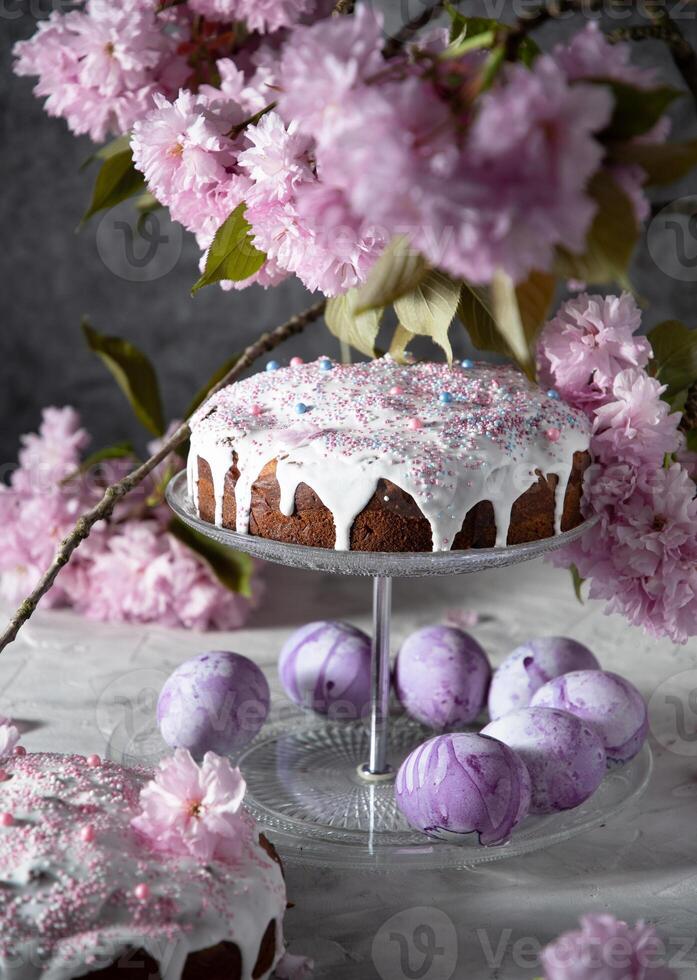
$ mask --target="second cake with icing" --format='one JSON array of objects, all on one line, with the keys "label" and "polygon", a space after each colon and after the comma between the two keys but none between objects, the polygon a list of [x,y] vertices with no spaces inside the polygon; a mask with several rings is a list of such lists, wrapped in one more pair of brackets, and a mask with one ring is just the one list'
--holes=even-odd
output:
[{"label": "second cake with icing", "polygon": [[515,367],[479,363],[469,366],[422,363],[402,367],[389,358],[344,366],[328,359],[262,372],[217,392],[194,415],[188,468],[189,490],[201,518],[234,530],[291,543],[346,550],[393,552],[499,547],[548,537],[581,524],[581,489],[583,473],[589,462],[590,427],[586,416],[530,383]]}]

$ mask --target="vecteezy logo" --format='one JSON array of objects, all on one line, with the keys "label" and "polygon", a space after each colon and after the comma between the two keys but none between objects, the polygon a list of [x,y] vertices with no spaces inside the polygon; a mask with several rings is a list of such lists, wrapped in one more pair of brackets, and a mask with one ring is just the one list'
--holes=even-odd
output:
[{"label": "vecteezy logo", "polygon": [[372,946],[372,959],[381,980],[451,980],[457,965],[458,943],[456,930],[451,919],[441,910],[430,907],[416,907],[401,911],[386,921],[375,935]]},{"label": "vecteezy logo", "polygon": [[655,739],[670,752],[682,756],[697,757],[697,669],[690,669],[676,674],[663,681],[649,700],[648,709],[650,730]]},{"label": "vecteezy logo", "polygon": [[176,266],[182,251],[183,233],[180,225],[172,221],[164,209],[139,216],[133,202],[127,201],[104,214],[97,228],[96,237],[97,250],[104,265],[118,277],[131,282],[150,282],[166,275]]},{"label": "vecteezy logo", "polygon": [[697,281],[697,197],[685,197],[672,202],[664,207],[652,220],[647,231],[647,244],[650,255],[657,266],[668,276],[678,281],[691,282]]}]

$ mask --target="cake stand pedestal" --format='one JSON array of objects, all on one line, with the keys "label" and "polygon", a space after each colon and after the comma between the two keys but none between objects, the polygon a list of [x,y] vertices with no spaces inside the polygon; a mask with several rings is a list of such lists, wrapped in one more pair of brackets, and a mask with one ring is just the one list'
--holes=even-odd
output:
[{"label": "cake stand pedestal", "polygon": [[409,865],[425,867],[469,867],[501,857],[531,851],[565,839],[598,824],[636,799],[647,786],[651,769],[651,755],[648,746],[628,766],[612,769],[597,792],[583,806],[560,814],[526,819],[506,845],[483,848],[472,834],[457,844],[432,840],[408,826],[394,804],[393,775],[406,755],[433,733],[390,709],[390,626],[392,578],[470,573],[533,559],[580,537],[588,524],[549,539],[503,548],[427,553],[392,553],[342,552],[288,544],[234,532],[200,520],[188,495],[185,472],[175,476],[167,488],[167,500],[178,517],[191,527],[219,543],[262,559],[290,567],[373,577],[373,628],[370,716],[359,722],[331,721],[290,708],[285,718],[264,727],[260,735],[234,760],[242,767],[248,787],[246,805],[262,826],[268,829],[284,858],[310,864],[381,868]]}]

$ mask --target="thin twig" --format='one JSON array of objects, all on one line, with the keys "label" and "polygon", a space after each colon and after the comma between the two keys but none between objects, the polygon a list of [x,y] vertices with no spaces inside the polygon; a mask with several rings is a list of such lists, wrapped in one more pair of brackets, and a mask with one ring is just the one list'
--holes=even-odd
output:
[{"label": "thin twig", "polygon": [[546,0],[538,9],[527,12],[519,17],[512,27],[504,29],[502,39],[505,43],[505,58],[509,61],[517,60],[521,45],[530,34],[551,20],[557,19],[569,12],[580,12],[591,13],[604,7],[604,0]]},{"label": "thin twig", "polygon": [[671,16],[665,4],[663,2],[658,8],[651,4],[647,7],[649,15],[657,25],[664,28],[668,35],[666,40],[671,52],[675,65],[680,72],[697,107],[697,54],[691,44],[687,41],[678,25]]},{"label": "thin twig", "polygon": [[670,42],[670,31],[666,26],[655,24],[630,25],[630,26],[618,28],[606,35],[608,41],[613,44],[628,41],[639,41],[656,39],[661,41]]},{"label": "thin twig", "polygon": [[426,26],[444,10],[447,0],[436,0],[433,4],[404,25],[393,37],[388,40],[383,49],[383,55],[387,58],[393,57],[400,52],[403,47],[410,43],[417,32]]},{"label": "thin twig", "polygon": [[[81,542],[87,538],[95,524],[110,517],[117,503],[139,485],[148,475],[190,436],[190,428],[187,420],[172,434],[155,454],[122,479],[106,488],[103,496],[98,503],[79,518],[73,529],[59,546],[53,561],[31,593],[20,605],[0,639],[0,652],[15,640],[20,630],[33,614],[40,600],[53,585],[61,569],[66,565]],[[286,340],[302,331],[307,325],[321,317],[326,307],[326,300],[322,300],[302,313],[295,316],[271,332],[263,334],[256,342],[247,348],[232,368],[210,391],[210,396],[233,381],[263,354],[272,350]]]}]

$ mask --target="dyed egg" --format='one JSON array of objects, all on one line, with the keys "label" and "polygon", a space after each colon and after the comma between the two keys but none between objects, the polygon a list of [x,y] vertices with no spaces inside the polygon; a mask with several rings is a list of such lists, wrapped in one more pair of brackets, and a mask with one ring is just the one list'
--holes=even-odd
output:
[{"label": "dyed egg", "polygon": [[553,636],[535,638],[519,646],[508,656],[494,673],[489,691],[488,706],[490,717],[494,720],[513,710],[529,706],[534,693],[552,678],[575,670],[598,669],[600,665],[592,652],[584,645],[570,638]]},{"label": "dyed egg", "polygon": [[640,750],[645,740],[648,729],[647,709],[642,695],[629,681],[616,674],[599,670],[579,670],[554,679],[538,689],[531,704],[568,711],[595,729],[604,744],[608,760],[623,763],[633,758]]},{"label": "dyed egg", "polygon": [[456,627],[437,625],[420,629],[407,638],[397,656],[393,677],[396,694],[408,714],[422,723],[438,730],[471,723],[483,708],[491,676],[491,668],[485,652],[473,637]]},{"label": "dyed egg", "polygon": [[339,720],[354,720],[366,716],[370,705],[370,684],[371,640],[364,632],[344,622],[320,621],[307,624],[293,634],[281,650],[279,662],[279,677],[284,690],[290,699],[299,706]]},{"label": "dyed egg", "polygon": [[567,712],[544,707],[527,707],[510,713],[486,726],[481,733],[501,740],[519,755],[529,771],[532,787],[530,813],[543,814],[572,808],[579,805],[591,796],[603,780],[606,770],[606,754],[600,737],[593,728]]},{"label": "dyed egg", "polygon": [[240,750],[252,740],[262,727],[268,715],[270,700],[269,686],[261,669],[249,659],[237,653],[225,651],[208,651],[184,662],[170,676],[163,686],[157,705],[157,720],[162,737],[171,748],[180,747],[189,749],[196,757],[210,750],[221,755],[232,754]]},{"label": "dyed egg", "polygon": [[461,835],[477,832],[481,845],[505,843],[513,830],[528,813],[531,789],[528,771],[518,755],[500,741],[481,734],[467,733],[454,733],[434,737],[413,751],[402,764],[397,774],[395,788],[396,804],[410,825],[429,835],[448,840]]}]

